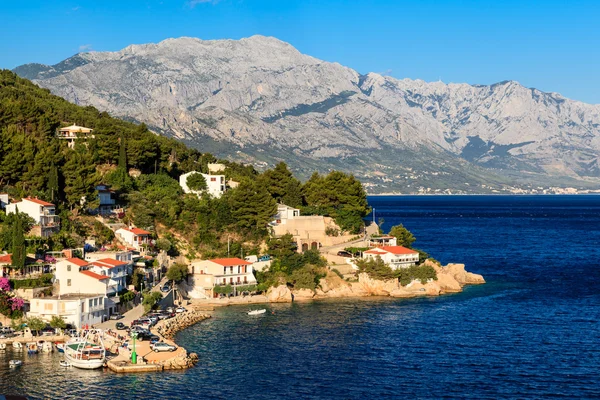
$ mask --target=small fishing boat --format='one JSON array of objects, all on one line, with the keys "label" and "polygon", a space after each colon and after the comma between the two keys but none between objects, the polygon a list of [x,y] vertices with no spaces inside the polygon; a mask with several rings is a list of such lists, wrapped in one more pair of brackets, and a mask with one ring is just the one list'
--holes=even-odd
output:
[{"label": "small fishing boat", "polygon": [[64,343],[60,343],[59,342],[55,343],[55,346],[58,352],[63,353],[64,353]]},{"label": "small fishing boat", "polygon": [[96,336],[99,341],[98,345],[92,341],[89,332],[85,336],[74,341],[66,343],[64,347],[64,353],[66,361],[76,368],[85,369],[94,369],[101,368],[106,361],[106,352],[102,338],[102,334]]},{"label": "small fishing boat", "polygon": [[0,351],[4,351],[6,348],[6,343],[0,343]]},{"label": "small fishing boat", "polygon": [[45,341],[44,341],[41,346],[41,352],[45,353],[49,353],[53,351],[53,347],[51,342]]},{"label": "small fishing boat", "polygon": [[20,360],[10,360],[9,363],[9,367],[12,368],[16,368],[21,366],[22,365],[22,361]]},{"label": "small fishing boat", "polygon": [[37,354],[39,350],[38,348],[38,344],[35,342],[28,342],[26,345],[27,350],[28,354]]},{"label": "small fishing boat", "polygon": [[12,343],[13,349],[18,351],[22,350],[23,346],[21,342],[16,341]]},{"label": "small fishing boat", "polygon": [[264,314],[266,311],[266,309],[257,309],[259,310],[254,310],[248,311],[248,315],[257,315]]},{"label": "small fishing boat", "polygon": [[67,368],[73,366],[68,362],[63,360],[62,359],[59,363],[61,367],[63,367]]}]

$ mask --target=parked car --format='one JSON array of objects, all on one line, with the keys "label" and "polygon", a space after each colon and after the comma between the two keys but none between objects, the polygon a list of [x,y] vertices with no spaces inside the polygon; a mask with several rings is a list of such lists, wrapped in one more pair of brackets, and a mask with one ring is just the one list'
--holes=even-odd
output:
[{"label": "parked car", "polygon": [[115,313],[115,314],[110,315],[110,319],[113,320],[118,320],[124,318],[124,316],[123,315],[119,313]]},{"label": "parked car", "polygon": [[187,311],[185,308],[180,306],[181,307],[177,307],[175,311],[177,313],[181,313]]},{"label": "parked car", "polygon": [[172,313],[176,311],[175,310],[174,307],[167,307],[166,310],[168,313]]},{"label": "parked car", "polygon": [[158,342],[151,345],[151,349],[155,352],[166,351],[172,351],[170,352],[177,350],[177,347],[164,342]]},{"label": "parked car", "polygon": [[337,256],[346,257],[352,257],[352,254],[349,252],[344,250],[337,252]]},{"label": "parked car", "polygon": [[160,341],[160,337],[151,333],[140,333],[142,334],[138,334],[138,340],[143,341],[145,340],[150,341],[151,344],[153,344]]},{"label": "parked car", "polygon": [[46,326],[46,327],[42,329],[41,334],[47,336],[54,335],[56,332],[57,331],[53,328],[49,326]]},{"label": "parked car", "polygon": [[269,261],[271,259],[270,255],[264,255],[260,257],[259,257],[258,261],[262,262],[267,261]]},{"label": "parked car", "polygon": [[163,285],[160,290],[165,293],[170,291],[171,289],[171,285],[168,283],[167,283]]},{"label": "parked car", "polygon": [[118,330],[125,330],[126,328],[125,324],[121,322],[117,322],[115,325],[115,328]]}]

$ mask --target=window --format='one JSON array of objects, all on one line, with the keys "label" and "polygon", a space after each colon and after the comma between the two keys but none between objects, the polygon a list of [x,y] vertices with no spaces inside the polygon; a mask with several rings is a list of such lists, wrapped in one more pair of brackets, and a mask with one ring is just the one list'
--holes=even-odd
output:
[{"label": "window", "polygon": [[227,272],[227,268],[225,267],[224,266],[223,274],[226,274]]},{"label": "window", "polygon": [[94,299],[94,306],[97,306],[98,304],[98,299],[96,299],[98,298]]},{"label": "window", "polygon": [[216,178],[215,177],[211,177],[210,181],[212,182],[216,182]]},{"label": "window", "polygon": [[67,279],[67,286],[71,286],[71,279]]},{"label": "window", "polygon": [[51,303],[45,303],[44,306],[44,310],[47,311],[52,311],[53,309],[53,304]]},{"label": "window", "polygon": [[67,271],[70,272],[71,270],[71,265],[67,265]]},{"label": "window", "polygon": [[99,305],[103,305],[103,298],[100,298],[99,301]]}]

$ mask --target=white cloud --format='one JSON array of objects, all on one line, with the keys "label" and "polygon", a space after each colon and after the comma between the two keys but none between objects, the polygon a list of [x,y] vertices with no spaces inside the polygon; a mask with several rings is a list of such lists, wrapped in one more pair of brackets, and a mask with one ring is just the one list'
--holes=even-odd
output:
[{"label": "white cloud", "polygon": [[77,11],[82,7],[78,6],[75,6],[77,7],[73,7],[72,10],[73,11]]},{"label": "white cloud", "polygon": [[186,3],[186,5],[190,8],[194,8],[196,5],[210,3],[208,4],[213,4],[213,5],[218,3],[222,0],[188,0]]},{"label": "white cloud", "polygon": [[85,52],[93,50],[91,44],[84,44],[79,46],[79,51],[81,52]]}]

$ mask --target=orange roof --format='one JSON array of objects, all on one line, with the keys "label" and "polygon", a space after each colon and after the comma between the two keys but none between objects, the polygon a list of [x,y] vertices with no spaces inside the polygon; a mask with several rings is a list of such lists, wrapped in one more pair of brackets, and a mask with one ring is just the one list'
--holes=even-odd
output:
[{"label": "orange roof", "polygon": [[83,274],[99,280],[102,280],[109,279],[109,277],[104,275],[101,275],[91,271],[87,270],[78,271]]},{"label": "orange roof", "polygon": [[224,266],[248,265],[249,265],[253,264],[239,258],[220,258],[218,259],[214,259],[210,260],[210,261],[218,264]]},{"label": "orange roof", "polygon": [[26,197],[28,198],[24,198],[23,200],[27,200],[38,204],[44,206],[50,206],[54,207],[54,204],[35,198]]},{"label": "orange roof", "polygon": [[11,263],[12,261],[11,254],[8,254],[0,256],[0,263]]},{"label": "orange roof", "polygon": [[122,228],[133,233],[137,235],[149,235],[152,233],[138,228]]},{"label": "orange roof", "polygon": [[67,258],[66,260],[81,267],[89,265],[89,263],[85,261],[78,258]]},{"label": "orange roof", "polygon": [[126,265],[129,263],[109,258],[104,259],[97,260],[93,262],[92,261],[92,265],[96,265],[97,266],[111,269],[112,268],[120,266]]},{"label": "orange roof", "polygon": [[382,246],[384,247],[380,247],[380,249],[390,253],[398,255],[399,254],[418,254],[418,252],[414,250],[401,246]]},{"label": "orange roof", "polygon": [[379,236],[377,237],[371,237],[371,240],[384,239],[392,239],[396,237],[392,236]]},{"label": "orange roof", "polygon": [[363,252],[366,254],[386,254],[386,252],[378,249],[373,249]]}]

